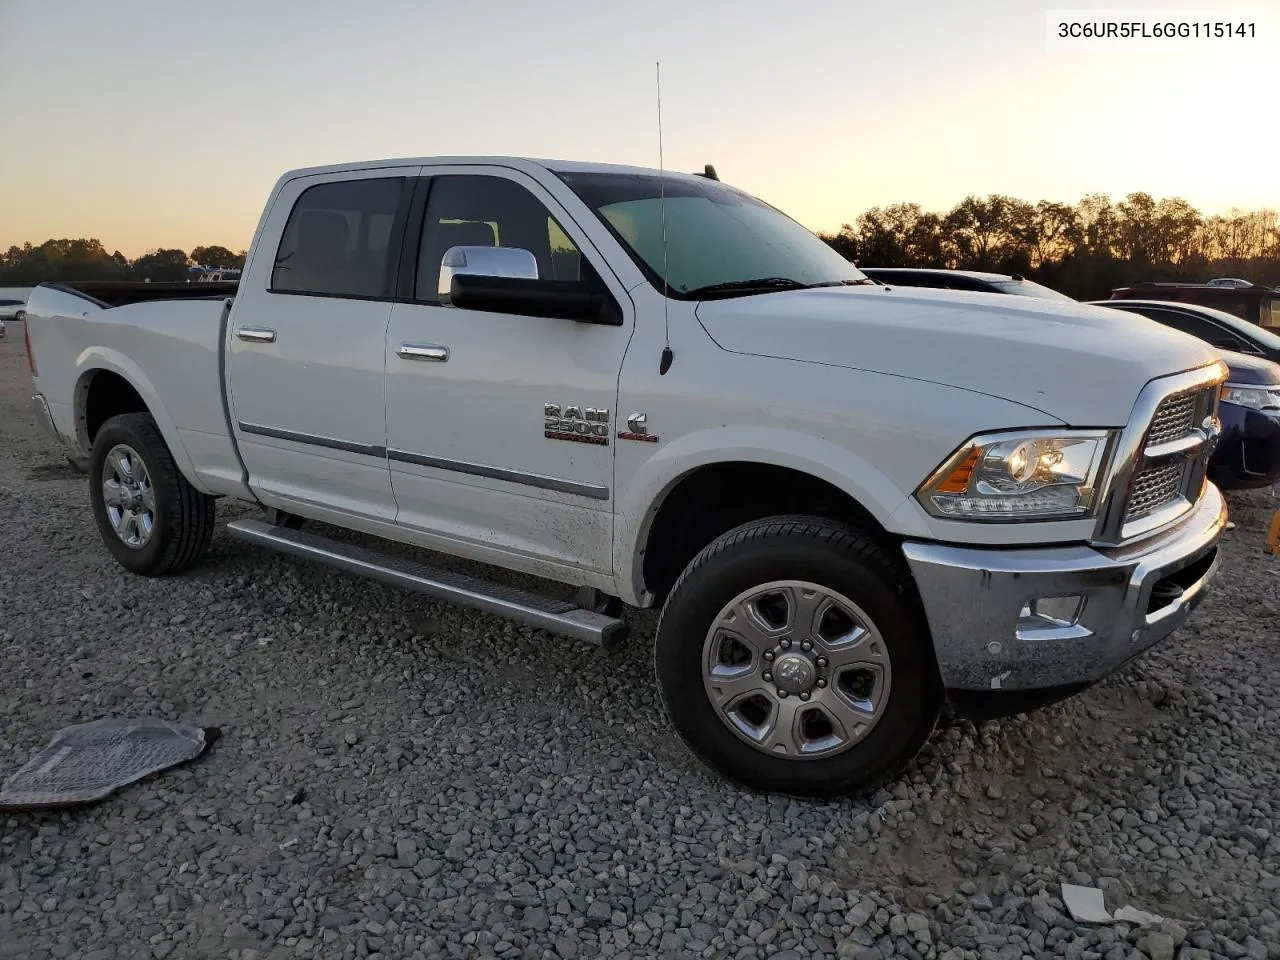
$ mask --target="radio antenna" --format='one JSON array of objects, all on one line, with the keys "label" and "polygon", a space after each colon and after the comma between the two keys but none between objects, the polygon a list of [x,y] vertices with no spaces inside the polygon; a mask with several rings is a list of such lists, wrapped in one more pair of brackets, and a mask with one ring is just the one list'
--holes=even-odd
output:
[{"label": "radio antenna", "polygon": [[660,375],[665,375],[670,368],[673,358],[673,352],[670,345],[669,322],[668,269],[667,234],[667,223],[665,203],[665,169],[663,151],[660,62],[655,63],[656,75],[660,187],[660,206],[662,226],[663,288],[664,325],[665,343],[660,362]]}]

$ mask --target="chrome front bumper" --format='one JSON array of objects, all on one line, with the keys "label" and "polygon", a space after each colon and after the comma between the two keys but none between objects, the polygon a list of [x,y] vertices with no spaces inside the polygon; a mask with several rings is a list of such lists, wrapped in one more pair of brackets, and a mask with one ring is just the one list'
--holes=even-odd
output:
[{"label": "chrome front bumper", "polygon": [[[1226,503],[1216,487],[1208,483],[1204,496],[1179,525],[1132,546],[1103,549],[1080,545],[1026,549],[969,548],[910,541],[902,546],[922,598],[945,687],[956,690],[1032,690],[1098,681],[1164,638],[1182,623],[1201,600],[1218,566],[1217,546],[1227,519]],[[1036,599],[1080,597],[1079,609],[1065,618],[1046,619],[1033,613]]]}]

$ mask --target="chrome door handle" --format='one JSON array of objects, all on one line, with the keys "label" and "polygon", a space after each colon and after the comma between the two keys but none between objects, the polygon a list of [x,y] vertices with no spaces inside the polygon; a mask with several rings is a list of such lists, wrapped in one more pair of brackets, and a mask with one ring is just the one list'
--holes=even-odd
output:
[{"label": "chrome door handle", "polygon": [[401,343],[397,349],[397,355],[402,358],[411,360],[445,362],[449,357],[449,351],[447,347],[435,344]]},{"label": "chrome door handle", "polygon": [[236,332],[237,337],[242,340],[257,342],[275,342],[276,338],[276,332],[274,329],[253,327],[239,327]]}]

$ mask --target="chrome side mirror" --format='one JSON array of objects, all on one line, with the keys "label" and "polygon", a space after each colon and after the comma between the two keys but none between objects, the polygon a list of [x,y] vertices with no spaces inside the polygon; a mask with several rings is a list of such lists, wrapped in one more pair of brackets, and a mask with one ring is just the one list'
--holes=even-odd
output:
[{"label": "chrome side mirror", "polygon": [[438,294],[443,301],[449,302],[452,278],[456,275],[467,275],[519,279],[539,279],[537,259],[532,252],[523,248],[480,246],[455,246],[448,249],[442,258],[438,284]]}]

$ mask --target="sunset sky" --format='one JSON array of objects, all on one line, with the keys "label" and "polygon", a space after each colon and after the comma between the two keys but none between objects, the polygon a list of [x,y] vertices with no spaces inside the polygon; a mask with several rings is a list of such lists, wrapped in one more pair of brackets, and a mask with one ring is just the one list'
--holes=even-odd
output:
[{"label": "sunset sky", "polygon": [[[1215,41],[1179,51],[1047,52],[1045,10],[1119,5],[1024,0],[804,0],[647,0],[466,0],[230,0],[204,4],[127,0],[0,0],[0,246],[55,237],[94,237],[132,257],[154,247],[247,246],[271,183],[288,168],[353,159],[450,154],[510,154],[658,165],[653,63],[661,59],[666,166],[691,171],[714,162],[722,178],[775,204],[815,230],[834,230],[869,206],[907,200],[944,210],[971,192],[1073,201],[1088,193],[1181,195],[1207,213],[1280,204],[1280,38]],[[1215,11],[1221,19],[1248,20],[1270,4],[1130,0],[1123,9]]]}]

